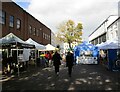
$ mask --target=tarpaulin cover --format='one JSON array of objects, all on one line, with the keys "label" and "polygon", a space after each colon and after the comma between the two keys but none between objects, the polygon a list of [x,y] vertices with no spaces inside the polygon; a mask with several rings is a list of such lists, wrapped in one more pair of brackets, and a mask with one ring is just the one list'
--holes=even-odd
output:
[{"label": "tarpaulin cover", "polygon": [[83,52],[86,51],[91,51],[93,56],[93,57],[97,57],[98,53],[98,47],[85,41],[83,43],[79,44],[79,45],[74,47],[74,56],[77,57],[75,56],[80,56],[80,52],[83,51]]}]

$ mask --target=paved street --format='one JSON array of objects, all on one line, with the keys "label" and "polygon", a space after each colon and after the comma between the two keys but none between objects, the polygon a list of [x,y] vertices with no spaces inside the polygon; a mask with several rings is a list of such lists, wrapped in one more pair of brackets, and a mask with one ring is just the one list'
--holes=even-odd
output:
[{"label": "paved street", "polygon": [[54,68],[52,67],[42,69],[40,68],[34,67],[28,71],[23,73],[21,73],[19,77],[14,77],[6,81],[3,81],[2,86],[3,84],[2,88],[3,92],[5,90],[19,90],[23,91],[28,90],[114,90],[119,91],[120,89],[120,72],[115,72],[109,71],[104,67],[100,65],[75,65],[73,69],[72,78],[68,77],[67,73],[67,69],[65,66],[61,66],[60,71],[59,77],[54,74]]}]

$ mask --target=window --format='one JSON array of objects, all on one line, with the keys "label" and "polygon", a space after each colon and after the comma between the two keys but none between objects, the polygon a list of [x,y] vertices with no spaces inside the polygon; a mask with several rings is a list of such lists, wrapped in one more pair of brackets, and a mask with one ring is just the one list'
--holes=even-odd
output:
[{"label": "window", "polygon": [[96,38],[95,41],[95,45],[98,44],[98,38]]},{"label": "window", "polygon": [[43,34],[43,39],[44,37],[44,32]]},{"label": "window", "polygon": [[39,32],[37,28],[36,33],[36,35],[39,36]]},{"label": "window", "polygon": [[90,42],[93,44],[94,44],[94,41]]},{"label": "window", "polygon": [[46,33],[45,35],[45,40],[46,38]]},{"label": "window", "polygon": [[48,35],[46,33],[46,40],[48,40]]},{"label": "window", "polygon": [[5,24],[5,12],[0,10],[0,22],[1,24]]},{"label": "window", "polygon": [[100,36],[99,39],[99,44],[102,43],[102,36]]},{"label": "window", "polygon": [[33,28],[33,35],[36,35],[36,28]]},{"label": "window", "polygon": [[111,34],[112,39],[114,36],[112,31]]},{"label": "window", "polygon": [[102,42],[106,42],[106,35],[105,33],[102,37]]},{"label": "window", "polygon": [[116,34],[116,37],[118,37],[118,30],[115,30]]},{"label": "window", "polygon": [[14,26],[14,18],[15,17],[11,16],[9,18],[9,26],[12,27]]},{"label": "window", "polygon": [[50,34],[49,36],[49,41],[50,39]]},{"label": "window", "polygon": [[29,34],[32,34],[32,27],[33,26],[29,25]]},{"label": "window", "polygon": [[20,29],[21,25],[21,20],[19,19],[17,19],[17,29]]},{"label": "window", "polygon": [[48,41],[48,35],[46,33],[46,38]]}]

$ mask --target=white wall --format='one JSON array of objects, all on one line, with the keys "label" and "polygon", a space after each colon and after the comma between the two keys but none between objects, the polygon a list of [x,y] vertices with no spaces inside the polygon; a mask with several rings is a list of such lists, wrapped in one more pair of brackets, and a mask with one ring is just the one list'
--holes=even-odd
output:
[{"label": "white wall", "polygon": [[[113,20],[114,21],[119,17],[117,16],[110,16],[106,19],[107,21],[102,24],[90,37],[89,35],[89,41],[90,41],[99,36],[106,32],[107,32],[107,28],[112,22],[113,24]],[[108,40],[109,37],[108,36],[109,35],[108,33],[106,38]]]},{"label": "white wall", "polygon": [[111,25],[108,29],[108,33],[107,31],[108,36],[108,40],[118,40],[118,21],[117,21]]}]

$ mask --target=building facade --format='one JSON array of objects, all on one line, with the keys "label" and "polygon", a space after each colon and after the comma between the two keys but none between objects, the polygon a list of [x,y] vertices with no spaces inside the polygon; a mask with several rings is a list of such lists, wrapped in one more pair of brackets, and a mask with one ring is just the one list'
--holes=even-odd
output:
[{"label": "building facade", "polygon": [[51,32],[51,45],[55,46],[56,48],[56,40],[55,42],[56,38],[55,33],[53,32]]},{"label": "building facade", "polygon": [[109,29],[110,31],[109,27],[117,18],[118,20],[118,16],[114,15],[110,15],[101,25],[97,27],[95,31],[92,32],[89,36],[89,42],[95,45],[98,44],[102,43],[103,42],[107,42],[105,41],[110,40],[110,36]]},{"label": "building facade", "polygon": [[2,25],[2,31],[1,29],[2,37],[3,37],[8,34],[11,33],[15,34],[17,36],[23,40],[25,41],[30,38],[31,38],[37,42],[44,45],[49,44],[51,44],[51,30],[46,26],[30,14],[27,12],[22,8],[14,2],[1,2],[2,8],[1,6],[0,13],[0,25]]},{"label": "building facade", "polygon": [[108,32],[106,33],[110,36],[108,36],[108,40],[118,40],[119,35],[118,34],[119,29],[118,28],[118,21],[120,21],[120,17],[118,18],[111,24],[107,27]]}]

